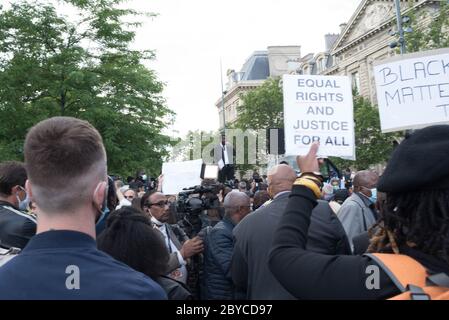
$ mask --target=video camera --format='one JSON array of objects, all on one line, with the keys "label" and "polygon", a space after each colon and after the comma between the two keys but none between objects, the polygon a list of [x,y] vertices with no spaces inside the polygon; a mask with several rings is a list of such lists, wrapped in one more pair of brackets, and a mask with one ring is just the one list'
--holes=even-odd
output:
[{"label": "video camera", "polygon": [[[178,193],[178,199],[176,205],[176,211],[179,213],[184,213],[188,215],[198,215],[204,210],[216,208],[218,205],[218,199],[217,195],[219,186],[214,184],[207,186],[196,186],[188,188],[182,189],[186,191]],[[191,196],[196,195],[198,196]]]}]

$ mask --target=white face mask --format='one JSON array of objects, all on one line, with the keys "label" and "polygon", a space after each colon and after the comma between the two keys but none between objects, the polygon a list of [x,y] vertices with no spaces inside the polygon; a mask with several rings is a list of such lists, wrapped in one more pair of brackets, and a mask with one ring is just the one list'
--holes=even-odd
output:
[{"label": "white face mask", "polygon": [[20,200],[18,193],[16,193],[16,198],[18,202],[18,206],[21,211],[25,211],[29,208],[28,207],[30,200],[28,196],[28,193],[24,190],[26,189],[21,188],[21,190],[23,190],[25,192],[26,196],[24,200]]},{"label": "white face mask", "polygon": [[[98,214],[99,215],[95,217],[95,222],[97,223],[102,217],[106,212],[107,207],[108,193],[109,187],[107,183],[106,186],[104,194],[104,199],[101,208],[98,208],[95,203],[93,203],[95,208],[97,208]],[[98,184],[94,193],[95,194],[100,186],[100,184]]]}]

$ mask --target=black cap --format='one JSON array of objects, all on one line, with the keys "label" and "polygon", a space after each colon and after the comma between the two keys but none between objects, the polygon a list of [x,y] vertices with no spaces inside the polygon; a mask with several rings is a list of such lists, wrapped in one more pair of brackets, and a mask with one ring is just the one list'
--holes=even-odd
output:
[{"label": "black cap", "polygon": [[377,189],[382,192],[393,193],[398,193],[422,190],[445,189],[449,189],[449,125],[439,125],[429,127],[416,131],[403,141],[394,151],[388,163],[385,171],[381,177],[378,183]]}]

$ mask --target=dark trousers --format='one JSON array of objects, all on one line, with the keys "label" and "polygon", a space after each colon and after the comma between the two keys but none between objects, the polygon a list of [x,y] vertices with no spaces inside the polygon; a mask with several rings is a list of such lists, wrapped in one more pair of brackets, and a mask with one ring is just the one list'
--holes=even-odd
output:
[{"label": "dark trousers", "polygon": [[224,183],[227,181],[235,179],[234,178],[234,167],[235,166],[227,164],[229,165],[225,165],[219,172],[219,176],[218,178],[219,182]]}]

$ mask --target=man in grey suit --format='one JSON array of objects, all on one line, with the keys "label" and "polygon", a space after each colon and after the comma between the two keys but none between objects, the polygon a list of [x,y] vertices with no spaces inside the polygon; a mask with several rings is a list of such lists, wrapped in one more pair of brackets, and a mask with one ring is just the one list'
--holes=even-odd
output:
[{"label": "man in grey suit", "polygon": [[148,200],[143,204],[143,208],[149,215],[154,227],[160,231],[163,237],[170,254],[168,270],[170,276],[176,280],[186,283],[187,279],[187,270],[186,265],[189,258],[203,251],[203,241],[198,236],[187,240],[181,244],[174,232],[171,225],[167,223],[170,216],[169,203],[165,195],[159,192],[155,192],[149,196]]},{"label": "man in grey suit", "polygon": [[338,213],[338,216],[346,232],[351,246],[351,250],[354,250],[353,243],[353,238],[367,231],[377,221],[377,214],[374,207],[377,197],[376,186],[379,178],[376,172],[366,170],[365,171],[361,171],[356,174],[353,181],[353,188],[354,192],[350,197],[345,200]]},{"label": "man in grey suit", "polygon": [[[269,252],[277,225],[286,207],[292,186],[296,179],[296,173],[290,166],[282,164],[275,167],[268,173],[268,192],[273,200],[247,216],[234,228],[235,245],[231,267],[231,272],[234,284],[239,294],[239,298],[245,298],[253,300],[268,300],[272,299],[279,300],[295,299],[274,277],[268,267]],[[311,224],[309,230],[307,247],[313,251],[325,254],[350,254],[349,244],[344,231],[338,219],[330,208],[327,202],[321,201],[313,211]]]},{"label": "man in grey suit", "polygon": [[219,175],[218,181],[223,183],[230,180],[234,180],[234,165],[233,156],[234,152],[232,144],[226,141],[226,137],[223,132],[221,136],[222,139],[221,143],[217,144],[214,148],[214,163],[218,165],[220,170]]}]

